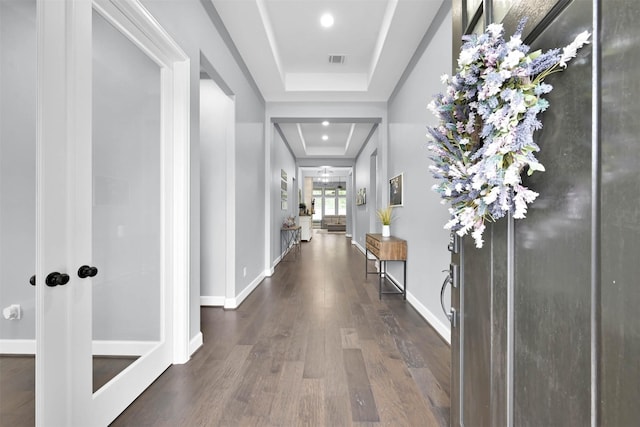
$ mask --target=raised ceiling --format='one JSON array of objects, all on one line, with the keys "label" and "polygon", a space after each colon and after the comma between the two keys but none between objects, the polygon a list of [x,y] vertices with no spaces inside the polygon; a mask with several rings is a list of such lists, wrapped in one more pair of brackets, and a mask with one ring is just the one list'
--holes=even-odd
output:
[{"label": "raised ceiling", "polygon": [[[266,102],[303,102],[307,103],[340,102],[387,102],[430,26],[444,0],[211,0],[216,10]],[[337,124],[335,120],[325,128],[318,122],[330,118],[319,117],[304,121],[290,117],[279,123],[280,133],[298,158],[322,158],[343,157],[354,158],[376,125],[375,120],[364,123],[346,118]],[[334,25],[329,28],[321,27],[320,17],[329,12],[334,18]],[[327,135],[328,139],[323,141],[321,135]]]}]

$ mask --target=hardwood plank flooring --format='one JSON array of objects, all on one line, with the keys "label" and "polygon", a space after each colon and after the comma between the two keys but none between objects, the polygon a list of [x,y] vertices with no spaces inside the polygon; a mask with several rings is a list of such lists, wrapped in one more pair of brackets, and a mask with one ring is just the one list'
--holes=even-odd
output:
[{"label": "hardwood plank flooring", "polygon": [[[171,366],[113,422],[113,426],[437,426],[449,425],[449,389],[450,351],[448,346],[412,307],[398,295],[385,295],[379,301],[377,276],[365,277],[363,256],[342,233],[316,233],[310,242],[302,243],[300,257],[279,263],[273,276],[266,279],[236,310],[226,311],[221,308],[205,307],[201,309],[201,326],[205,344],[193,356],[188,364]],[[21,392],[11,397],[19,407],[33,408],[33,360],[10,366],[2,359],[2,394],[17,387]],[[0,425],[33,425],[33,409],[27,411],[30,420],[16,416],[0,417]],[[15,384],[9,384],[8,378],[15,378]],[[0,415],[4,404],[0,401]]]},{"label": "hardwood plank flooring", "polygon": [[[8,426],[15,427],[30,427],[35,425],[35,356],[29,355],[0,355],[0,427]],[[111,357],[93,356],[93,391],[96,391],[137,359],[137,357]]]},{"label": "hardwood plank flooring", "polygon": [[[187,365],[171,367],[114,422],[112,426],[153,426],[158,425],[209,426],[446,426],[449,422],[449,347],[412,307],[398,295],[385,295],[379,301],[377,279],[373,274],[366,278],[364,272],[364,257],[343,234],[316,233],[311,241],[302,243],[301,254],[296,260],[279,263],[272,278],[267,278],[234,312],[210,307],[201,309],[204,344]],[[179,408],[157,399],[160,394],[172,395],[176,400],[180,394],[189,394]]]}]

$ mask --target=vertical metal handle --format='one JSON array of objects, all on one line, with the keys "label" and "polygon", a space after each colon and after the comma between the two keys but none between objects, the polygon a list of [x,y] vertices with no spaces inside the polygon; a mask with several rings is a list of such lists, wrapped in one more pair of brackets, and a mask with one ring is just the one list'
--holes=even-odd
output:
[{"label": "vertical metal handle", "polygon": [[450,270],[443,270],[443,272],[447,272],[448,273],[442,285],[440,295],[440,300],[442,309],[444,314],[446,315],[450,322],[451,322],[451,313],[446,310],[444,303],[444,296],[446,288],[448,284],[452,283],[451,275],[450,274]]}]

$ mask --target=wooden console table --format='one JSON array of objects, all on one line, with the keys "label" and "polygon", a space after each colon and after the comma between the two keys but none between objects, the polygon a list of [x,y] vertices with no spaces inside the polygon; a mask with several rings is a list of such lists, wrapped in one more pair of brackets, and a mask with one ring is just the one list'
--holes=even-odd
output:
[{"label": "wooden console table", "polygon": [[[365,274],[377,274],[379,277],[379,297],[381,300],[382,294],[402,294],[406,301],[406,291],[407,287],[406,274],[407,246],[406,240],[400,239],[392,236],[388,237],[384,237],[380,234],[372,234],[366,233]],[[404,268],[404,284],[402,289],[393,280],[389,279],[389,282],[395,286],[398,292],[383,292],[382,287],[383,279],[387,279],[387,261],[399,261],[403,262]],[[380,268],[378,272],[368,270],[369,252],[378,259]]]}]

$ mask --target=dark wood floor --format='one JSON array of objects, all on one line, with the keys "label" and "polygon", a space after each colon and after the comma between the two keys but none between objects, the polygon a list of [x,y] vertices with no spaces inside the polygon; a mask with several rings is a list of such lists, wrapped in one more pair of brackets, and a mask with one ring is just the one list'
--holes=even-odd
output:
[{"label": "dark wood floor", "polygon": [[202,308],[202,328],[205,343],[188,364],[171,367],[114,422],[113,426],[299,426],[446,426],[449,418],[449,392],[450,350],[433,329],[400,296],[386,295],[379,302],[375,275],[365,279],[364,257],[343,234],[315,234],[311,242],[303,242],[299,260],[280,262],[273,277],[265,280],[235,312],[212,308]]},{"label": "dark wood floor", "polygon": [[[446,426],[449,419],[449,392],[450,350],[433,329],[400,296],[386,295],[378,300],[376,276],[364,277],[364,257],[343,234],[315,234],[311,242],[302,244],[301,256],[296,260],[290,257],[279,264],[273,277],[266,279],[244,302],[238,310],[228,311],[218,308],[201,309],[204,345],[187,364],[172,366],[147,389],[112,425],[121,426]],[[17,376],[25,393],[33,392],[33,379]],[[3,399],[11,388],[3,374]],[[0,365],[5,371],[8,366],[5,359]]]},{"label": "dark wood floor", "polygon": [[[0,427],[8,426],[15,427],[31,427],[35,425],[35,357],[24,355],[1,355],[0,360]],[[137,357],[109,357],[93,356],[93,391],[95,392],[137,359]]]}]

